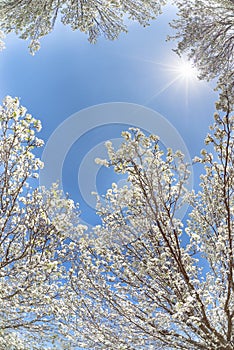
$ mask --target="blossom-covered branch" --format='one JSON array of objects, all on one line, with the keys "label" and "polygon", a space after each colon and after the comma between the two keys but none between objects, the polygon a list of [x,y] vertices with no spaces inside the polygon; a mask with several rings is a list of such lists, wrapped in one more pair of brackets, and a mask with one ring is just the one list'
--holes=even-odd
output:
[{"label": "blossom-covered branch", "polygon": [[[77,263],[71,275],[71,291],[67,295],[67,303],[71,305],[70,316],[81,321],[73,329],[79,341],[90,349],[168,349],[208,350],[212,349],[231,350],[234,346],[234,235],[234,138],[233,95],[230,86],[222,89],[215,116],[215,122],[205,140],[206,145],[213,146],[212,153],[205,148],[194,161],[199,162],[204,166],[204,172],[201,176],[200,191],[189,193],[185,188],[189,173],[189,164],[185,164],[180,152],[173,153],[169,148],[165,154],[160,148],[158,138],[152,135],[147,137],[137,128],[123,133],[123,143],[118,150],[114,150],[111,143],[106,143],[110,160],[98,161],[105,165],[113,167],[116,172],[128,174],[128,185],[120,189],[115,183],[103,199],[99,197],[97,209],[102,219],[102,225],[95,228],[93,235],[82,242],[82,250],[77,253]],[[185,202],[190,204],[190,217],[187,222],[179,220],[176,212]]]},{"label": "blossom-covered branch", "polygon": [[71,240],[83,233],[84,228],[78,225],[77,215],[73,201],[63,197],[56,184],[50,191],[33,185],[33,181],[37,182],[38,172],[43,163],[33,154],[33,149],[39,147],[44,143],[35,136],[41,128],[40,122],[27,113],[26,109],[20,105],[18,99],[6,96],[0,108],[0,246],[0,347],[6,349],[46,349],[50,343],[49,349],[53,348],[51,344],[56,340],[55,345],[66,340],[65,335],[61,336],[59,319],[61,311],[64,307],[63,297],[68,279],[68,270],[73,258],[73,250],[70,245]]},{"label": "blossom-covered branch", "polygon": [[6,34],[13,31],[18,34],[23,39],[30,39],[31,41],[29,46],[30,50],[33,54],[40,48],[40,44],[39,40],[53,30],[57,18],[60,18],[63,24],[71,26],[72,30],[79,30],[87,34],[90,42],[96,42],[98,36],[102,34],[109,39],[113,40],[122,32],[126,32],[127,28],[124,22],[124,14],[130,18],[137,21],[144,26],[149,24],[149,20],[154,18],[161,10],[161,6],[166,2],[163,0],[104,0],[99,1],[93,0],[86,1],[82,0],[70,1],[72,0],[48,0],[44,1],[30,0],[3,0],[0,5],[0,26]]}]

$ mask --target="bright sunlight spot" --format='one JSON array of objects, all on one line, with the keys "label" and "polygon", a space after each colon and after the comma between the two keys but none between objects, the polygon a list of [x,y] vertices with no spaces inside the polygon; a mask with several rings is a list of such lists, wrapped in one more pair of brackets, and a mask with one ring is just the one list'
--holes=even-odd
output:
[{"label": "bright sunlight spot", "polygon": [[176,70],[181,78],[188,79],[197,79],[198,72],[196,68],[193,67],[191,63],[186,61],[182,60],[182,62],[178,64],[178,67],[176,67]]}]

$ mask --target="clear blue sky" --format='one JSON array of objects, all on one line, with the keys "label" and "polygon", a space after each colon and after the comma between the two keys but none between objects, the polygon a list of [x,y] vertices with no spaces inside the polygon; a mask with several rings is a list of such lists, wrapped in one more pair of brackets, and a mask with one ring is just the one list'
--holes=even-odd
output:
[{"label": "clear blue sky", "polygon": [[[113,102],[128,102],[138,104],[152,109],[158,112],[171,123],[177,129],[184,141],[192,158],[197,154],[203,146],[203,140],[208,130],[208,125],[212,123],[214,108],[214,103],[218,95],[212,91],[212,83],[189,81],[187,88],[184,79],[178,79],[172,84],[176,74],[167,70],[165,65],[174,65],[178,60],[176,54],[172,52],[175,42],[165,42],[166,35],[173,32],[168,23],[175,15],[175,9],[169,6],[164,9],[163,14],[148,27],[144,28],[137,24],[129,23],[129,34],[122,34],[119,39],[113,42],[100,38],[97,44],[91,45],[84,34],[77,32],[72,32],[70,28],[57,23],[55,30],[41,41],[41,50],[33,57],[28,53],[27,47],[28,43],[11,34],[6,39],[7,49],[0,53],[0,74],[1,78],[0,93],[1,100],[5,95],[18,96],[31,114],[42,121],[43,128],[40,136],[46,142],[54,130],[71,115],[85,108],[104,103]],[[81,217],[88,222],[96,223],[95,212],[83,201],[77,182],[77,173],[82,160],[90,149],[103,140],[110,138],[119,138],[121,126],[112,127],[100,127],[86,133],[83,139],[77,140],[70,150],[64,162],[63,175],[63,187],[75,201],[80,201]],[[98,189],[104,190],[109,187],[115,178],[112,172],[101,169],[98,173],[96,179]],[[194,169],[196,187],[198,182],[198,169]],[[89,191],[88,179],[84,191]],[[66,141],[61,137],[61,143]],[[84,125],[86,120],[81,121]]]}]

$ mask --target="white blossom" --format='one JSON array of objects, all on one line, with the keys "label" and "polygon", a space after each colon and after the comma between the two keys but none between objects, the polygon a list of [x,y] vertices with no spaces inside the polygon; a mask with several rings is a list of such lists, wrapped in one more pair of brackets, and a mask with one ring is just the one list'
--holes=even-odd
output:
[{"label": "white blossom", "polygon": [[5,50],[5,44],[3,40],[5,37],[4,33],[2,33],[4,32],[0,30],[0,50],[1,52],[4,48]]},{"label": "white blossom", "polygon": [[77,215],[73,201],[63,197],[56,184],[49,190],[42,188],[31,188],[29,184],[30,177],[38,177],[38,171],[42,166],[42,162],[34,156],[33,149],[43,144],[36,136],[36,132],[40,129],[40,123],[25,112],[25,108],[21,107],[18,99],[7,96],[3,101],[0,112],[0,233],[0,348],[14,350],[56,349],[69,343],[65,333],[61,331],[60,308],[64,307],[63,298],[66,293],[66,282],[69,278],[67,266],[72,264],[74,260],[74,248],[70,242],[76,241],[83,235],[85,228],[79,226]]},{"label": "white blossom", "polygon": [[175,0],[175,4],[179,7],[178,18],[171,23],[172,27],[177,30],[177,34],[172,37],[179,41],[175,51],[180,55],[186,53],[198,69],[200,78],[210,79],[219,76],[223,76],[223,81],[231,73],[233,82],[234,56],[234,43],[233,39],[234,29],[234,4],[233,0],[191,0],[187,1],[181,0]]},{"label": "white blossom", "polygon": [[82,0],[73,1],[69,0],[57,1],[59,0],[36,1],[38,0],[9,1],[3,0],[0,5],[0,16],[1,20],[0,27],[6,34],[13,31],[23,39],[30,39],[29,49],[33,55],[40,47],[40,39],[52,31],[59,17],[64,25],[69,25],[72,30],[79,30],[87,34],[90,42],[94,43],[101,34],[111,40],[117,38],[120,33],[128,31],[125,22],[126,17],[137,22],[144,26],[148,25],[150,20],[154,18],[160,13],[162,5],[166,4],[164,0],[106,0],[99,1],[93,0],[86,1]]},{"label": "white blossom", "polygon": [[[219,349],[232,350],[234,346],[234,242],[234,181],[233,160],[234,152],[233,119],[232,114],[233,106],[231,89],[222,89],[214,123],[209,139],[209,147],[213,145],[213,158],[205,148],[199,160],[204,166],[199,192],[188,192],[185,187],[189,172],[188,165],[184,163],[182,155],[169,149],[164,153],[154,145],[159,141],[157,137],[147,137],[138,129],[132,129],[123,133],[123,142],[117,151],[112,148],[106,166],[111,166],[119,173],[120,163],[123,170],[128,176],[128,186],[120,188],[114,183],[103,198],[98,198],[98,212],[102,220],[102,225],[97,226],[88,236],[79,241],[80,249],[77,255],[77,262],[70,271],[71,290],[66,296],[71,319],[80,321],[71,329],[77,337],[77,345],[85,344],[88,349],[130,349],[134,350],[157,349],[173,349],[202,350]],[[176,217],[176,211],[182,201],[190,204],[190,218],[183,222]]]}]

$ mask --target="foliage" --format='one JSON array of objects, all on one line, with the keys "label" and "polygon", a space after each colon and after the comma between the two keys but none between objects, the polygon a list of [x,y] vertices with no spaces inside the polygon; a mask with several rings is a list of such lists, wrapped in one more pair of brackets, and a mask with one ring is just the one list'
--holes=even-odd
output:
[{"label": "foliage", "polygon": [[[81,320],[75,328],[75,321],[72,328],[78,339],[90,349],[148,349],[231,350],[234,346],[234,205],[234,117],[231,113],[233,109],[233,85],[222,86],[222,92],[214,118],[215,122],[205,140],[207,146],[195,160],[204,166],[204,172],[201,176],[200,191],[188,193],[185,186],[189,173],[189,165],[184,163],[183,158],[180,152],[173,153],[169,148],[165,156],[159,147],[158,138],[153,135],[146,137],[138,128],[123,133],[124,142],[116,152],[109,141],[107,145],[109,160],[98,161],[105,165],[114,167],[115,172],[128,174],[128,186],[119,189],[115,183],[103,199],[99,198],[98,211],[102,219],[102,225],[95,228],[92,237],[82,240],[82,250],[77,250],[77,263],[71,276],[71,292],[67,294],[67,304],[73,305],[69,312],[73,318]],[[177,218],[177,209],[186,202],[190,204],[191,210],[187,223]],[[212,153],[208,150],[213,145]]]},{"label": "foliage", "polygon": [[[154,135],[146,136],[136,128],[123,133],[124,142],[118,150],[114,150],[111,143],[107,143],[109,160],[98,161],[120,173],[127,173],[128,185],[120,189],[115,183],[103,199],[98,197],[97,210],[102,219],[102,225],[96,227],[88,236],[84,236],[85,227],[78,224],[77,212],[73,202],[63,197],[56,184],[49,191],[33,185],[37,183],[38,171],[43,164],[32,152],[44,143],[34,135],[41,129],[40,122],[33,118],[19,103],[17,98],[5,97],[0,110],[0,348],[13,350],[26,349],[71,349],[79,346],[91,349],[136,350],[150,349],[229,350],[234,349],[234,236],[234,146],[233,127],[234,119],[232,115],[234,99],[233,68],[233,0],[192,0],[188,2],[178,0],[179,16],[171,25],[177,30],[175,38],[180,40],[176,53],[188,53],[201,72],[201,78],[210,79],[219,75],[220,99],[216,105],[215,122],[205,140],[207,146],[194,161],[204,166],[204,173],[201,177],[200,191],[189,193],[186,189],[190,165],[184,163],[182,154],[168,149],[166,154],[160,149],[158,137]],[[1,1],[0,8],[1,27],[5,33],[14,31],[24,39],[31,38],[30,49],[33,54],[40,46],[39,39],[53,30],[56,21],[59,16],[63,23],[87,33],[93,43],[102,32],[108,39],[114,39],[121,31],[125,31],[124,13],[144,25],[159,12],[164,1],[138,0],[90,1],[52,0],[40,1],[30,0]],[[192,208],[186,223],[177,218],[177,212],[185,202]],[[0,40],[0,49],[5,45]]]},{"label": "foliage", "polygon": [[5,36],[3,32],[1,30],[0,32],[0,51],[1,51],[5,48],[5,44],[2,39],[4,39]]},{"label": "foliage", "polygon": [[68,278],[67,273],[72,260],[73,251],[70,245],[71,238],[83,233],[83,228],[78,225],[73,201],[62,197],[57,185],[50,190],[35,188],[31,187],[33,179],[38,177],[38,170],[42,165],[41,161],[32,153],[33,149],[39,147],[44,143],[34,135],[41,129],[40,122],[27,113],[25,108],[20,105],[18,99],[6,96],[0,109],[0,258],[0,348],[5,349],[45,349],[47,344],[59,339],[59,324],[60,312],[64,308],[63,299]]},{"label": "foliage", "polygon": [[108,39],[114,39],[118,36],[120,32],[126,31],[126,26],[124,22],[126,15],[131,19],[136,20],[143,25],[147,25],[149,20],[154,18],[160,11],[165,0],[103,0],[99,1],[93,0],[86,1],[82,0],[48,0],[44,1],[30,0],[6,0],[1,2],[0,11],[1,26],[6,34],[13,31],[20,35],[21,39],[31,39],[29,47],[32,54],[40,48],[39,39],[53,30],[57,18],[61,18],[62,23],[71,26],[72,30],[79,30],[88,34],[90,42],[96,42],[97,38],[100,34],[104,34]]},{"label": "foliage", "polygon": [[[107,0],[97,1],[91,0],[87,1],[79,0],[74,1],[68,0],[48,0],[44,1],[28,0],[3,0],[0,5],[0,16],[1,22],[0,27],[6,34],[13,31],[23,39],[30,39],[29,50],[33,55],[40,47],[40,39],[52,31],[58,18],[66,25],[70,25],[73,30],[79,30],[88,34],[89,41],[94,43],[101,34],[111,40],[117,38],[120,33],[128,31],[125,22],[126,17],[137,21],[144,26],[149,24],[149,20],[155,18],[161,11],[162,6],[166,3],[166,0]],[[200,72],[200,78],[211,79],[221,74],[225,77],[226,72],[233,71],[234,33],[234,0],[213,0],[209,1],[203,0],[174,0],[173,2],[179,9],[177,18],[170,24],[176,31],[175,35],[171,37],[178,41],[176,52],[180,55],[186,53]]]},{"label": "foliage", "polygon": [[200,73],[200,77],[210,79],[221,74],[225,76],[228,73],[233,72],[234,66],[234,0],[213,0],[209,1],[203,0],[189,0],[191,1],[175,0],[179,9],[178,18],[171,23],[171,26],[177,30],[177,32],[174,38],[179,40],[176,52],[179,54],[187,53],[190,59],[194,62]]}]

